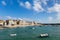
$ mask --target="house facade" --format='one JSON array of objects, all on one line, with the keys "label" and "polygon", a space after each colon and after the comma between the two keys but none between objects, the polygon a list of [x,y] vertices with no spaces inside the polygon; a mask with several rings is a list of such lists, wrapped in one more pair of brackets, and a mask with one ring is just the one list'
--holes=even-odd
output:
[{"label": "house facade", "polygon": [[3,26],[4,22],[3,20],[0,20],[0,26]]}]

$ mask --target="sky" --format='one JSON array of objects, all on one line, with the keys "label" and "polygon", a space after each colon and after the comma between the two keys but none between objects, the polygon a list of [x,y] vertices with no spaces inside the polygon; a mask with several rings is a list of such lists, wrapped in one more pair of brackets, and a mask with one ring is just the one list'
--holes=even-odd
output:
[{"label": "sky", "polygon": [[17,19],[31,21],[35,21],[41,23],[60,23],[60,0],[0,0],[0,20],[3,19],[1,20],[12,19]]}]

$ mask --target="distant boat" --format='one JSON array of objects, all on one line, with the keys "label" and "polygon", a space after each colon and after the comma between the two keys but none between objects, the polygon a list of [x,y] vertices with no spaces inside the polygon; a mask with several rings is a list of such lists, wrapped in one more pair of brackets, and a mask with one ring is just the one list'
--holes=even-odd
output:
[{"label": "distant boat", "polygon": [[10,36],[16,36],[16,34],[10,34]]},{"label": "distant boat", "polygon": [[32,29],[34,30],[36,28],[33,27]]},{"label": "distant boat", "polygon": [[40,34],[39,37],[43,38],[41,37],[46,37],[50,36],[46,33],[44,34]]}]

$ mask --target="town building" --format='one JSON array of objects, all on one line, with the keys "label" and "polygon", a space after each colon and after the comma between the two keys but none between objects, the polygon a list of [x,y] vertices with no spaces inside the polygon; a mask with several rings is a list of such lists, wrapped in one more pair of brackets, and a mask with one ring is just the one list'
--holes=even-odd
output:
[{"label": "town building", "polygon": [[4,22],[3,20],[0,20],[0,26],[3,26]]}]

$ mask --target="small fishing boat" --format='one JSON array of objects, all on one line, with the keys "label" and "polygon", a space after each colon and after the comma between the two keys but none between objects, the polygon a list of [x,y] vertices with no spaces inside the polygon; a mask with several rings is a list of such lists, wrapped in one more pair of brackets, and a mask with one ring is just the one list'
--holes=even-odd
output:
[{"label": "small fishing boat", "polygon": [[16,34],[10,34],[10,36],[16,36]]},{"label": "small fishing boat", "polygon": [[34,30],[36,28],[33,27],[32,29]]},{"label": "small fishing boat", "polygon": [[43,38],[41,37],[46,37],[50,36],[46,33],[44,34],[40,34],[39,38],[40,37]]}]

